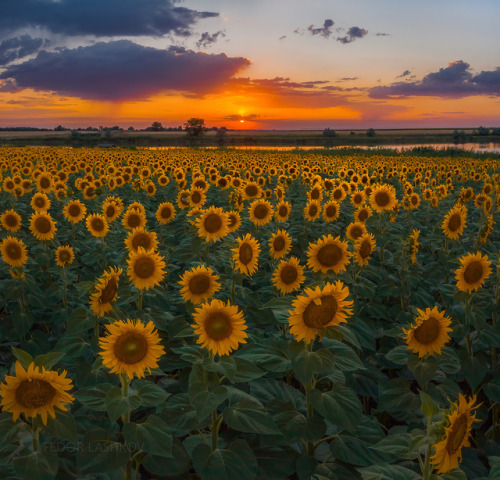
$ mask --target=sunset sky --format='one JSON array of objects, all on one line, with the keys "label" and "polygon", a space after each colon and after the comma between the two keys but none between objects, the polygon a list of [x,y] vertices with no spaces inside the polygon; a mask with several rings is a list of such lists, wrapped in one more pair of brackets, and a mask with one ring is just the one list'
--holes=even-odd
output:
[{"label": "sunset sky", "polygon": [[100,125],[143,128],[158,120],[165,126],[180,126],[190,117],[203,117],[207,125],[249,129],[324,129],[448,127],[500,127],[500,2],[496,0],[418,0],[249,0],[1,0],[0,27],[0,126],[83,127]]}]

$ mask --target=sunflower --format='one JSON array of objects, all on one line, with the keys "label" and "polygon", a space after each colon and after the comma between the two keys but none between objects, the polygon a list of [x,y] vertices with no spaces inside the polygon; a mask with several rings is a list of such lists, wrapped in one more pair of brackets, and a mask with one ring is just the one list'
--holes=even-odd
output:
[{"label": "sunflower", "polygon": [[320,337],[324,328],[334,325],[347,322],[347,317],[352,315],[352,301],[345,300],[349,293],[349,289],[341,281],[337,281],[335,284],[327,283],[323,289],[316,287],[316,289],[308,288],[304,290],[305,295],[298,296],[292,303],[294,310],[289,311],[290,315],[289,320],[290,332],[295,336],[297,341],[304,340],[309,344],[319,333]]},{"label": "sunflower", "polygon": [[208,242],[212,241],[215,242],[228,234],[228,229],[227,222],[228,224],[227,214],[219,207],[210,206],[212,207],[206,209],[200,217],[196,220],[196,224],[199,236],[204,238]]},{"label": "sunflower", "polygon": [[99,280],[96,286],[96,292],[91,295],[89,301],[91,311],[97,316],[103,317],[107,313],[113,310],[113,306],[110,304],[118,298],[117,294],[119,277],[122,273],[122,269],[114,267],[110,267],[109,271],[105,271],[103,275]]},{"label": "sunflower", "polygon": [[325,222],[331,222],[337,219],[338,219],[340,212],[340,204],[335,201],[331,200],[326,202],[323,206],[323,210],[322,215]]},{"label": "sunflower", "polygon": [[304,208],[304,216],[308,221],[313,222],[319,217],[321,213],[321,209],[320,204],[318,200],[310,200]]},{"label": "sunflower", "polygon": [[357,209],[354,215],[354,218],[356,222],[366,222],[366,221],[372,214],[373,213],[371,208],[367,206],[364,206]]},{"label": "sunflower", "polygon": [[35,237],[40,241],[44,241],[53,239],[55,235],[56,230],[55,224],[52,218],[49,213],[43,212],[39,212],[37,213],[33,213],[30,220],[30,230]]},{"label": "sunflower", "polygon": [[169,202],[164,202],[159,205],[155,215],[159,223],[163,224],[167,224],[172,221],[176,214],[175,208],[173,204]]},{"label": "sunflower", "polygon": [[40,367],[35,367],[34,363],[29,364],[27,371],[17,360],[15,366],[15,376],[5,376],[6,383],[0,384],[0,395],[2,399],[0,403],[4,410],[12,413],[14,423],[22,413],[27,418],[35,418],[37,414],[41,416],[43,424],[47,425],[47,414],[55,418],[54,406],[63,411],[67,411],[66,404],[74,402],[74,397],[66,392],[72,388],[71,380],[66,377],[66,370],[62,374]]},{"label": "sunflower", "polygon": [[352,222],[347,226],[346,233],[346,237],[354,241],[355,241],[363,235],[367,233],[367,230],[364,222]]},{"label": "sunflower", "polygon": [[260,245],[248,232],[245,236],[237,239],[238,246],[230,250],[234,252],[233,257],[235,264],[235,269],[240,271],[241,273],[251,275],[258,269],[258,257],[260,253]]},{"label": "sunflower", "polygon": [[55,254],[56,264],[60,267],[64,268],[72,263],[75,257],[74,251],[71,247],[67,245],[62,245],[64,246],[59,246],[56,250]]},{"label": "sunflower", "polygon": [[146,216],[143,212],[136,208],[131,208],[129,206],[122,219],[122,224],[124,228],[128,230],[132,230],[136,228],[144,227],[146,224]]},{"label": "sunflower", "polygon": [[350,200],[354,207],[360,207],[365,203],[366,197],[364,190],[360,191],[357,191],[351,194],[351,196]]},{"label": "sunflower", "polygon": [[151,368],[158,368],[158,361],[161,355],[165,353],[164,347],[160,344],[160,339],[152,321],[144,325],[140,320],[134,321],[127,319],[127,322],[120,320],[105,326],[108,331],[107,336],[100,338],[99,343],[102,350],[100,354],[104,366],[110,369],[111,373],[122,374],[126,374],[131,381],[135,375],[139,378],[144,378],[146,369],[150,374]]},{"label": "sunflower", "polygon": [[231,233],[236,231],[241,225],[242,221],[239,212],[233,210],[228,212],[227,213],[228,223],[227,228],[228,226],[228,232]]},{"label": "sunflower", "polygon": [[243,198],[246,200],[253,200],[261,197],[262,193],[261,187],[260,187],[258,183],[251,181],[247,181],[249,182],[246,182],[242,189]]},{"label": "sunflower", "polygon": [[8,231],[13,232],[13,233],[17,231],[21,228],[21,216],[15,211],[13,209],[7,210],[0,216],[0,222],[4,228]]},{"label": "sunflower", "polygon": [[406,335],[405,340],[410,350],[422,357],[426,355],[441,354],[441,349],[450,339],[448,332],[453,330],[448,326],[452,323],[450,317],[445,317],[445,312],[440,312],[435,306],[433,309],[427,308],[425,311],[417,309],[419,316],[415,318],[415,323],[408,329],[402,329]]},{"label": "sunflower", "polygon": [[205,204],[206,200],[206,195],[204,190],[202,189],[196,188],[192,188],[188,198],[188,202],[190,207],[201,207]]},{"label": "sunflower", "polygon": [[410,256],[412,264],[415,264],[416,260],[416,256],[418,252],[419,243],[418,240],[420,232],[420,230],[414,229],[413,228],[412,232],[409,237],[410,252]]},{"label": "sunflower", "polygon": [[275,219],[279,222],[286,222],[288,219],[291,212],[291,204],[285,201],[282,201],[277,205],[275,213]]},{"label": "sunflower", "polygon": [[157,238],[156,240],[157,234],[154,232],[147,232],[144,228],[140,227],[134,229],[130,232],[128,236],[125,240],[125,245],[129,252],[136,252],[140,246],[146,250],[151,250],[156,251],[158,245]]},{"label": "sunflower", "polygon": [[340,186],[335,187],[332,192],[331,195],[332,200],[339,204],[344,200],[347,195],[346,191],[345,190],[342,186],[338,185]]},{"label": "sunflower", "polygon": [[181,295],[185,301],[189,301],[195,304],[200,303],[210,298],[221,288],[221,284],[217,281],[220,277],[214,274],[212,269],[203,265],[201,265],[183,273],[179,283],[182,287],[180,291]]},{"label": "sunflower", "polygon": [[63,210],[63,214],[69,222],[75,224],[80,222],[85,217],[87,210],[85,205],[79,200],[72,200],[65,206]]},{"label": "sunflower", "polygon": [[273,274],[272,282],[276,289],[282,293],[287,294],[299,289],[305,279],[303,267],[299,264],[299,259],[295,257],[292,257],[288,260],[282,260]]},{"label": "sunflower", "polygon": [[108,223],[110,223],[117,219],[121,215],[123,207],[114,200],[110,200],[106,199],[102,206],[102,213]]},{"label": "sunflower", "polygon": [[375,249],[376,245],[375,239],[373,235],[369,233],[365,233],[358,238],[355,242],[355,259],[359,266],[366,266],[370,259],[371,255]]},{"label": "sunflower", "polygon": [[441,227],[446,237],[453,240],[456,239],[463,234],[463,231],[465,226],[467,210],[465,206],[461,205],[457,205],[450,210],[445,217],[445,218]]},{"label": "sunflower", "polygon": [[331,270],[335,273],[339,273],[345,270],[348,263],[349,263],[351,254],[347,250],[348,246],[346,242],[342,242],[339,237],[333,238],[331,234],[321,237],[316,244],[309,244],[308,257],[308,267],[313,269],[314,273],[320,271],[325,274]]},{"label": "sunflower", "polygon": [[269,201],[260,199],[252,202],[249,209],[249,217],[250,221],[256,225],[261,226],[265,225],[271,221],[274,212],[273,207]]},{"label": "sunflower", "polygon": [[22,267],[26,263],[28,259],[27,254],[27,249],[23,241],[12,236],[7,236],[0,244],[0,250],[2,258],[5,262],[11,266],[16,267]]},{"label": "sunflower", "polygon": [[42,173],[37,177],[36,182],[37,187],[38,191],[43,193],[47,193],[51,191],[54,185],[54,181],[52,177],[49,173]]},{"label": "sunflower", "polygon": [[490,262],[487,255],[482,256],[480,252],[475,253],[477,254],[468,254],[460,258],[461,267],[455,271],[455,277],[457,280],[457,288],[461,291],[466,291],[470,293],[474,290],[478,290],[491,273]]},{"label": "sunflower", "polygon": [[270,256],[275,259],[281,258],[288,254],[291,248],[292,244],[292,239],[286,230],[281,229],[271,236],[270,241],[269,239]]},{"label": "sunflower", "polygon": [[49,209],[51,205],[51,202],[48,197],[45,193],[38,192],[33,195],[31,199],[30,204],[33,210],[37,212],[41,212],[45,211]]},{"label": "sunflower", "polygon": [[434,445],[435,452],[431,459],[431,464],[435,466],[438,474],[444,474],[458,467],[458,465],[462,458],[461,452],[462,448],[470,446],[469,440],[472,424],[479,420],[475,418],[476,414],[473,410],[477,409],[480,405],[473,406],[476,401],[476,396],[474,395],[468,400],[459,392],[459,401],[452,404],[450,411],[444,420],[447,425],[444,429],[445,433],[445,437],[440,441]]},{"label": "sunflower", "polygon": [[391,185],[382,184],[373,186],[371,194],[369,198],[372,209],[378,212],[385,210],[389,211],[394,209],[397,204],[397,200],[395,191],[393,186]]},{"label": "sunflower", "polygon": [[127,271],[130,281],[132,281],[137,289],[141,290],[143,289],[148,290],[161,282],[166,272],[162,269],[166,266],[162,256],[161,257],[152,250],[145,250],[141,247],[138,247],[138,252],[130,252],[130,256],[127,261],[128,265],[128,269]]},{"label": "sunflower", "polygon": [[193,314],[193,318],[195,322],[192,327],[198,336],[197,343],[206,348],[213,354],[217,354],[220,356],[228,354],[232,351],[237,349],[240,343],[246,343],[247,334],[245,331],[247,328],[242,312],[238,310],[237,306],[214,299],[209,303],[205,303],[198,307]]},{"label": "sunflower", "polygon": [[99,214],[92,214],[87,217],[86,222],[86,226],[89,231],[94,237],[98,238],[102,238],[106,236],[109,231],[109,226],[104,216]]}]

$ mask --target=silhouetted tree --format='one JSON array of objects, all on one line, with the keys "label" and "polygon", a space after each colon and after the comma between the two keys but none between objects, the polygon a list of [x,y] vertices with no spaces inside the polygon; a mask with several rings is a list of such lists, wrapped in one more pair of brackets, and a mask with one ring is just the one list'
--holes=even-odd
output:
[{"label": "silhouetted tree", "polygon": [[334,130],[329,128],[325,128],[322,133],[324,137],[335,137],[336,135],[336,131]]},{"label": "silhouetted tree", "polygon": [[366,136],[369,137],[374,137],[376,134],[375,130],[372,128],[371,128],[366,131]]},{"label": "silhouetted tree", "polygon": [[204,135],[207,130],[205,124],[204,119],[194,117],[187,120],[185,124],[185,129],[186,133],[190,136],[200,136]]}]

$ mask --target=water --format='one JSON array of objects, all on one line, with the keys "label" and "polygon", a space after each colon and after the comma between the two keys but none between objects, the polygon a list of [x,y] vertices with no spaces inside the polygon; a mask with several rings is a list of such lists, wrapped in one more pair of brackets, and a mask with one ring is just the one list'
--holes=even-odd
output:
[{"label": "water", "polygon": [[[241,150],[257,150],[280,151],[292,151],[299,150],[303,151],[312,150],[335,150],[357,148],[367,150],[387,149],[391,150],[402,151],[412,150],[414,148],[432,148],[437,150],[456,149],[478,153],[500,153],[500,143],[492,142],[486,143],[467,143],[455,144],[451,143],[439,144],[385,144],[374,146],[355,145],[333,146],[241,146],[227,146],[228,149]],[[145,147],[151,150],[160,150],[184,148],[190,147]],[[220,148],[215,146],[200,147],[202,148],[213,149]]]}]

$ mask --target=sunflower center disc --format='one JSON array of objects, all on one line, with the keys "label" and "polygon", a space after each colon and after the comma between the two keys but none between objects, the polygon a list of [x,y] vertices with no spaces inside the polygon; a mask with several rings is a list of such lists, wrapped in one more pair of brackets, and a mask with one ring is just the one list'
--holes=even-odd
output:
[{"label": "sunflower center disc", "polygon": [[446,449],[449,454],[452,455],[459,449],[466,435],[467,431],[467,414],[463,412],[456,420],[453,425],[448,437],[448,440],[446,444]]},{"label": "sunflower center disc", "polygon": [[152,258],[148,257],[140,257],[135,263],[134,268],[134,272],[137,277],[144,279],[151,277],[154,272],[155,268],[155,264]]},{"label": "sunflower center disc", "polygon": [[133,332],[128,332],[119,336],[114,345],[113,348],[114,355],[122,362],[128,364],[134,364],[139,362],[146,356],[148,349],[148,345],[146,340],[143,336]]},{"label": "sunflower center disc", "polygon": [[10,246],[9,244],[7,251],[9,258],[15,260],[20,259],[22,255],[22,251],[20,247],[19,246],[15,244],[11,244]]},{"label": "sunflower center disc", "polygon": [[114,300],[115,296],[117,292],[118,285],[116,279],[113,277],[111,277],[108,282],[104,289],[101,291],[101,295],[98,301],[102,304],[109,303]]},{"label": "sunflower center disc", "polygon": [[220,312],[215,312],[210,315],[207,319],[205,323],[205,327],[206,333],[209,338],[213,340],[219,341],[227,338],[231,335],[232,331],[232,327],[230,319],[227,316]]},{"label": "sunflower center disc", "polygon": [[326,216],[330,218],[335,216],[337,211],[336,207],[332,205],[329,205],[326,209]]},{"label": "sunflower center disc", "polygon": [[127,222],[129,227],[134,228],[138,227],[140,224],[140,216],[136,213],[131,213],[133,214],[129,215]]},{"label": "sunflower center disc", "polygon": [[64,263],[69,261],[70,259],[70,255],[68,251],[66,250],[64,250],[59,253],[59,260]]},{"label": "sunflower center disc", "polygon": [[356,204],[360,204],[362,202],[363,198],[360,194],[356,194],[353,199],[354,203]]},{"label": "sunflower center disc", "polygon": [[335,316],[338,308],[338,304],[335,298],[332,295],[320,297],[321,304],[317,305],[312,299],[303,312],[303,316],[304,322],[308,327],[317,329],[325,327]]},{"label": "sunflower center disc", "polygon": [[202,199],[200,193],[195,191],[191,195],[191,201],[196,204],[198,204],[201,200]]},{"label": "sunflower center disc", "polygon": [[[80,214],[81,210],[79,206],[74,204],[73,204],[68,208],[68,212],[71,217],[78,217]],[[38,205],[39,207],[41,206],[39,205]]]},{"label": "sunflower center disc", "polygon": [[239,251],[239,259],[242,264],[246,265],[252,260],[253,256],[253,251],[251,247],[251,246],[246,243],[245,243],[240,246]]},{"label": "sunflower center disc", "polygon": [[275,252],[281,252],[285,247],[285,241],[283,237],[279,236],[274,239],[273,246]]},{"label": "sunflower center disc", "polygon": [[288,211],[287,207],[285,206],[281,206],[278,211],[280,216],[283,217],[285,217],[287,215]]},{"label": "sunflower center disc", "polygon": [[309,208],[309,215],[312,217],[316,215],[318,210],[316,205],[311,205]]},{"label": "sunflower center disc", "polygon": [[229,227],[233,227],[236,223],[236,216],[231,214],[228,218],[229,218],[229,222],[228,225]]},{"label": "sunflower center disc", "polygon": [[448,229],[453,232],[457,231],[460,227],[462,223],[461,218],[459,214],[453,214],[449,220],[448,225]]},{"label": "sunflower center disc", "polygon": [[171,209],[168,207],[163,207],[161,211],[161,216],[162,218],[167,219],[171,217]]},{"label": "sunflower center disc", "polygon": [[45,200],[43,198],[39,197],[37,197],[34,202],[35,204],[38,208],[42,208],[45,207]]},{"label": "sunflower center disc", "polygon": [[44,217],[40,217],[35,220],[35,227],[37,231],[43,234],[49,233],[51,229],[51,224],[49,220]]},{"label": "sunflower center disc", "polygon": [[341,198],[342,196],[342,190],[340,189],[336,189],[333,193],[333,198],[337,200]]},{"label": "sunflower center disc", "polygon": [[30,409],[34,409],[42,407],[50,403],[56,394],[56,390],[49,382],[42,380],[24,380],[17,388],[15,394],[16,401],[24,407]]},{"label": "sunflower center disc", "polygon": [[351,236],[355,239],[359,238],[363,233],[363,230],[358,226],[354,226],[356,227],[351,228],[350,232]]},{"label": "sunflower center disc", "polygon": [[108,218],[112,218],[115,214],[115,208],[111,205],[109,205],[106,210],[106,215]]},{"label": "sunflower center disc", "polygon": [[257,195],[258,191],[257,187],[254,185],[250,185],[245,188],[245,190],[246,194],[250,197],[253,197]]},{"label": "sunflower center disc", "polygon": [[209,233],[215,233],[219,231],[222,227],[222,219],[219,214],[211,213],[205,218],[204,225],[204,229]]},{"label": "sunflower center disc", "polygon": [[359,249],[359,255],[364,259],[370,256],[372,249],[370,242],[368,240],[364,240]]},{"label": "sunflower center disc", "polygon": [[191,278],[189,282],[189,290],[192,294],[199,295],[204,293],[208,290],[210,285],[210,281],[208,276],[204,274],[199,274],[201,275],[196,275]]},{"label": "sunflower center disc", "polygon": [[473,284],[479,281],[483,274],[483,268],[482,264],[478,261],[472,261],[466,268],[464,273],[464,277],[465,281],[469,284]]},{"label": "sunflower center disc", "polygon": [[438,320],[433,317],[430,317],[421,324],[414,332],[414,338],[420,343],[426,345],[430,344],[437,339],[441,330],[441,326]]},{"label": "sunflower center disc", "polygon": [[18,225],[17,218],[13,215],[7,215],[5,219],[5,221],[6,225],[10,227],[14,227]]},{"label": "sunflower center disc", "polygon": [[390,199],[389,195],[385,192],[377,192],[375,195],[375,201],[378,206],[383,207],[387,206],[389,204],[390,200]]},{"label": "sunflower center disc", "polygon": [[145,233],[140,233],[136,235],[135,235],[132,241],[132,245],[134,250],[137,251],[138,247],[142,247],[146,250],[148,250],[152,247],[150,247],[151,243],[151,239],[149,235]]},{"label": "sunflower center disc", "polygon": [[254,216],[259,219],[264,219],[268,215],[269,211],[268,207],[266,205],[260,204],[261,205],[257,205],[254,211]]},{"label": "sunflower center disc", "polygon": [[44,189],[46,189],[50,187],[50,180],[46,177],[42,177],[40,181],[40,186]]},{"label": "sunflower center disc", "polygon": [[281,270],[280,277],[281,281],[285,284],[287,285],[291,284],[296,281],[298,274],[297,270],[294,266],[288,265],[287,265]]},{"label": "sunflower center disc", "polygon": [[92,222],[92,227],[95,231],[100,232],[102,232],[104,229],[104,224],[102,220],[97,218],[94,218]]},{"label": "sunflower center disc", "polygon": [[323,266],[332,267],[339,263],[343,256],[342,250],[339,246],[330,244],[324,246],[318,251],[317,255],[317,259],[319,263]]}]

